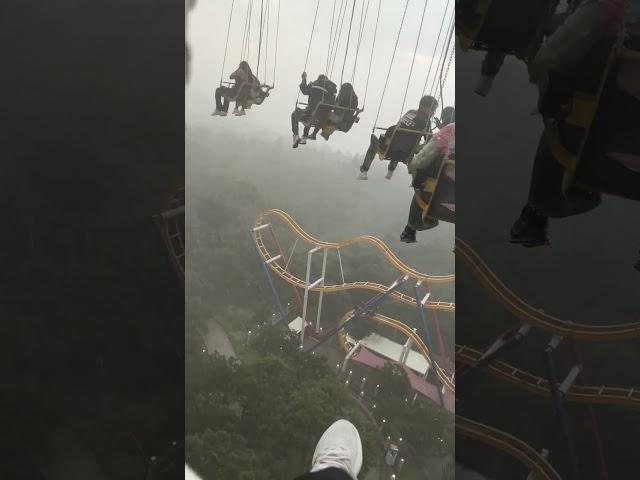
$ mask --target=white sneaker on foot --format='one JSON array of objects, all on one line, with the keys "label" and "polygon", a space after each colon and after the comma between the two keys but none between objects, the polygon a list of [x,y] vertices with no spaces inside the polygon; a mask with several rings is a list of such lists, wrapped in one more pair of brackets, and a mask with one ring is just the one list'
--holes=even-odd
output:
[{"label": "white sneaker on foot", "polygon": [[341,419],[332,424],[323,434],[318,442],[313,456],[311,472],[315,472],[332,467],[340,469],[350,475],[353,480],[357,480],[357,477],[361,469],[363,461],[362,446],[358,430],[351,422]]},{"label": "white sneaker on foot", "polygon": [[357,180],[368,180],[368,176],[366,171],[361,171],[359,175],[357,176]]},{"label": "white sneaker on foot", "polygon": [[386,179],[391,179],[393,175],[394,172],[389,170],[388,170],[385,176]]},{"label": "white sneaker on foot", "polygon": [[213,116],[226,116],[227,114],[228,113],[222,110],[217,110],[217,109],[210,115]]}]

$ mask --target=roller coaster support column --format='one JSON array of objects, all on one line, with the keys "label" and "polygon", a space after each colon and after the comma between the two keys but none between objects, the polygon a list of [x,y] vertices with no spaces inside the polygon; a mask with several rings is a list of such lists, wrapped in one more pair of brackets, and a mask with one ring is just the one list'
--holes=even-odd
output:
[{"label": "roller coaster support column", "polygon": [[[599,432],[594,406],[590,404],[586,406],[589,416],[591,433],[595,452],[596,452],[600,475],[601,480],[609,480],[608,470],[603,450],[602,443]],[[573,361],[577,364],[582,364],[582,357],[576,341],[573,338],[570,343],[572,351],[572,355]],[[581,371],[583,380],[589,383],[585,370]]]},{"label": "roller coaster support column", "polygon": [[316,287],[324,282],[324,278],[322,277],[310,284],[311,263],[313,254],[322,249],[319,247],[315,247],[308,251],[308,257],[305,281],[305,287],[303,304],[302,321],[302,326],[300,340],[300,345],[302,349],[304,345],[304,338],[307,326],[307,312],[309,291]]},{"label": "roller coaster support column", "polygon": [[553,353],[563,338],[556,335],[552,337],[546,348],[544,356],[550,390],[555,409],[565,438],[572,467],[572,474],[570,478],[574,480],[579,480],[579,473],[578,462],[574,444],[568,421],[562,403],[562,394],[558,385],[557,378],[553,361]]},{"label": "roller coaster support column", "polygon": [[363,316],[370,316],[375,312],[383,300],[387,298],[391,293],[395,291],[407,281],[409,277],[405,276],[398,279],[384,292],[376,295],[362,306],[357,306],[350,318],[340,325],[333,328],[320,338],[318,342],[309,348],[306,352],[308,353],[314,350],[331,338],[350,323],[354,319]]},{"label": "roller coaster support column", "polygon": [[[319,296],[319,301],[318,306],[316,323],[315,330],[316,334],[320,332],[320,322],[322,306],[323,296],[324,291],[320,291]],[[321,275],[322,281],[319,285],[324,286],[324,281],[326,272],[327,254],[327,249],[325,248],[323,254],[322,273]]]},{"label": "roller coaster support column", "polygon": [[417,309],[425,332],[426,340],[429,351],[433,356],[433,352],[434,352],[430,333],[423,307],[428,300],[430,296],[430,292],[425,295],[421,300],[420,295],[419,288],[422,282],[423,281],[418,281],[414,286],[414,295],[416,302]]},{"label": "roller coaster support column", "polygon": [[[289,261],[297,244],[297,237],[293,248],[289,257],[289,258],[286,257],[273,228],[273,224],[269,223],[268,228],[273,241],[277,249],[279,254],[284,262],[285,266],[284,268],[286,272],[288,269]],[[302,309],[302,301],[299,292],[297,288],[292,286],[298,304]]]},{"label": "roller coaster support column", "polygon": [[[526,479],[527,480],[541,480],[539,476],[536,472],[532,470],[528,475]],[[540,453],[541,458],[545,459],[546,460],[548,456],[549,452],[547,449],[542,449]]]},{"label": "roller coaster support column", "polygon": [[348,362],[361,345],[361,341],[358,341],[349,351],[346,355],[344,359],[344,361],[340,370],[340,374],[343,374],[346,370]]},{"label": "roller coaster support column", "polygon": [[[280,257],[280,255],[272,258],[266,262],[262,260],[262,256],[261,256],[257,246],[252,231],[250,232],[252,239],[252,243],[255,249],[266,275],[273,294],[279,311],[281,320],[286,320],[286,315],[283,308],[278,294],[270,274],[269,269],[267,266],[267,262],[277,261]],[[259,227],[254,227],[253,232],[254,232],[258,229],[267,228],[270,224],[266,224]]]},{"label": "roller coaster support column", "polygon": [[516,333],[510,336],[506,334],[504,334],[497,339],[485,352],[480,358],[477,363],[467,369],[458,375],[457,385],[459,386],[463,383],[473,378],[478,373],[484,369],[493,360],[502,353],[512,348],[527,334],[530,329],[529,324],[523,324]]}]

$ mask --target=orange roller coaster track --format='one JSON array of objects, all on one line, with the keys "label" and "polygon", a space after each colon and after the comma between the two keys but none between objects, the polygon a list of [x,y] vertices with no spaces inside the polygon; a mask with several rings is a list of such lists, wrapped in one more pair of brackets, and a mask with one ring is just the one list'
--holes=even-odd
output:
[{"label": "orange roller coaster track", "polygon": [[[413,341],[421,353],[427,360],[429,364],[434,366],[440,381],[453,393],[455,393],[455,386],[445,372],[431,357],[429,350],[426,345],[418,335],[408,326],[402,322],[380,314],[376,313],[369,317],[363,317],[390,327],[401,332]],[[349,351],[347,343],[345,329],[339,331],[338,339],[344,351]],[[350,310],[342,317],[339,323],[342,324],[347,321],[354,311]]]},{"label": "orange roller coaster track", "polygon": [[476,440],[498,449],[512,456],[527,466],[537,474],[537,479],[544,480],[561,480],[561,477],[542,455],[533,448],[519,439],[507,433],[497,429],[466,418],[456,414],[455,425],[456,432],[460,435]]},{"label": "orange roller coaster track", "polygon": [[474,250],[462,240],[457,237],[455,248],[456,257],[464,261],[480,279],[482,284],[505,306],[518,318],[531,325],[564,337],[593,341],[602,340],[614,340],[636,338],[640,338],[640,322],[612,325],[590,325],[566,321],[547,314],[526,303],[508,288],[491,270]]},{"label": "orange roller coaster track", "polygon": [[[283,280],[296,287],[302,289],[306,288],[306,282],[289,272],[285,265],[279,264],[283,259],[269,251],[264,241],[262,227],[270,225],[267,220],[271,217],[279,219],[299,238],[316,247],[335,250],[358,243],[366,243],[372,245],[381,252],[391,265],[404,274],[416,280],[431,283],[451,283],[455,281],[455,275],[435,276],[421,273],[407,266],[380,240],[375,237],[366,235],[354,237],[338,242],[325,242],[317,239],[305,232],[290,215],[281,210],[274,209],[266,211],[257,217],[252,233],[259,252],[263,260],[270,270]],[[330,293],[355,289],[362,289],[380,292],[385,292],[389,287],[377,283],[361,281],[327,285],[323,284],[308,289],[312,291]],[[455,312],[455,302],[427,301],[422,305],[428,309]],[[417,301],[414,297],[398,292],[392,292],[390,296],[403,303],[415,306]]]},{"label": "orange roller coaster track", "polygon": [[[640,389],[602,386],[586,386],[572,385],[565,396],[566,400],[579,403],[612,405],[635,409],[640,409]],[[488,372],[493,375],[535,394],[549,398],[550,393],[548,380],[517,368],[502,361],[494,360],[487,368]],[[463,345],[456,345],[456,364],[474,365],[481,359],[482,352]]]}]

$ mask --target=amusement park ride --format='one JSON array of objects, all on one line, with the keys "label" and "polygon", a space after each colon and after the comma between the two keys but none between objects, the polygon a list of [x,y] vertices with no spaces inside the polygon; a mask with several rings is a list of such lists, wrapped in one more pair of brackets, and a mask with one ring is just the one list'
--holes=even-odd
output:
[{"label": "amusement park ride", "polygon": [[[565,410],[565,402],[586,403],[600,479],[608,479],[607,467],[593,409],[594,403],[636,409],[640,406],[640,393],[633,388],[575,385],[584,370],[577,342],[613,341],[640,338],[640,323],[609,325],[589,325],[561,320],[526,303],[504,285],[467,243],[457,238],[455,253],[499,302],[511,312],[521,323],[499,338],[484,352],[462,345],[456,345],[457,384],[466,391],[481,370],[538,395],[550,397],[566,447],[563,452],[551,452],[551,458],[567,457],[570,470],[562,478],[581,478],[573,434]],[[597,153],[592,132],[592,126],[601,124],[612,107],[603,108],[605,87],[616,62],[639,61],[638,49],[629,42],[630,36],[622,29],[619,35],[601,40],[570,74],[553,74],[541,90],[539,108],[544,120],[545,133],[541,143],[547,147],[536,155],[534,171],[545,172],[538,180],[547,187],[535,187],[534,205],[551,218],[578,214],[597,206],[600,194],[609,194],[637,201],[640,182],[637,172],[632,171]],[[513,56],[530,66],[543,44],[584,1],[530,0],[515,2],[507,0],[459,0],[456,4],[456,34],[462,51],[472,50],[485,53],[481,68],[481,80],[475,91],[482,96],[486,96],[506,57]],[[536,478],[553,479],[561,478],[547,460],[548,450],[541,454],[505,433],[457,416],[456,428],[460,435],[487,443],[503,450],[525,463],[537,474]],[[543,352],[545,379],[496,359],[508,350],[515,349],[534,327],[551,336]],[[553,355],[567,342],[574,355],[564,380],[558,379]],[[597,199],[581,210],[568,206],[572,197]],[[565,37],[571,26],[563,30]]]},{"label": "amusement park ride", "polygon": [[[640,338],[640,323],[600,326],[588,325],[561,320],[531,306],[511,292],[464,241],[457,239],[455,253],[477,275],[481,283],[522,322],[500,337],[487,350],[481,351],[465,345],[455,345],[456,372],[451,372],[434,359],[431,332],[425,317],[425,310],[455,312],[455,304],[451,302],[433,301],[430,296],[421,294],[421,289],[430,284],[455,282],[455,275],[435,276],[421,273],[405,265],[377,238],[365,235],[334,243],[321,241],[308,234],[286,213],[280,210],[270,210],[258,216],[251,233],[280,312],[275,321],[287,318],[271,276],[275,275],[293,287],[302,313],[299,324],[300,346],[311,353],[318,345],[336,336],[339,344],[346,354],[345,361],[351,358],[363,345],[349,337],[344,328],[353,319],[359,317],[393,328],[407,337],[409,350],[414,345],[431,367],[441,393],[440,399],[431,399],[452,412],[455,406],[446,403],[446,396],[455,396],[454,377],[458,386],[468,387],[479,373],[483,371],[536,395],[550,397],[554,404],[567,442],[572,438],[564,410],[564,401],[590,405],[599,404],[635,409],[640,409],[640,389],[574,384],[583,369],[578,357],[563,380],[557,378],[553,355],[562,342],[633,339]],[[459,435],[477,440],[499,449],[521,461],[540,479],[562,479],[547,458],[549,451],[540,452],[509,434],[456,414],[456,429]],[[375,247],[402,276],[388,286],[370,282],[349,282],[344,279],[341,249],[357,243],[367,243]],[[499,356],[518,345],[533,327],[548,332],[551,337],[545,349],[546,379],[498,360]],[[321,328],[322,301],[324,294],[353,289],[371,290],[377,294],[367,302],[345,313],[331,329]],[[378,313],[377,309],[388,298],[416,308],[422,323],[424,338],[406,323]],[[311,247],[307,252],[306,278],[299,278],[288,268],[299,239]],[[289,256],[284,254],[274,228],[275,219],[297,235]],[[340,271],[338,283],[327,283],[326,258],[330,249],[336,252]],[[318,307],[315,322],[308,318],[308,305],[311,292],[318,293]],[[322,269],[319,277],[314,279],[311,275],[313,254],[322,254]],[[413,283],[413,296],[398,290]],[[434,319],[438,340],[441,345],[438,322]],[[576,455],[572,443],[568,444],[570,455]],[[406,361],[406,353],[399,358]],[[441,349],[440,358],[446,357]],[[276,250],[269,250],[268,244]]]}]

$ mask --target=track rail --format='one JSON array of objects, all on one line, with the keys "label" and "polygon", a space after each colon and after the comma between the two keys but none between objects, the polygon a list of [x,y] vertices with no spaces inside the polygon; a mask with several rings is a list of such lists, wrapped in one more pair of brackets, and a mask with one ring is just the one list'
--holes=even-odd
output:
[{"label": "track rail", "polygon": [[593,325],[569,322],[545,313],[528,304],[511,291],[492,271],[475,251],[461,239],[456,238],[455,251],[457,257],[463,260],[480,279],[482,284],[504,305],[517,317],[525,322],[549,332],[566,337],[594,341],[614,340],[640,338],[640,322],[612,325]]},{"label": "track rail", "polygon": [[[617,406],[640,410],[640,389],[600,386],[584,386],[574,385],[569,390],[564,398],[569,401],[587,404],[599,404]],[[519,369],[502,361],[495,360],[486,368],[489,373],[499,378],[507,381],[532,393],[549,398],[550,392],[547,379],[535,375]],[[483,353],[465,345],[456,345],[456,364],[472,365],[478,362]]]},{"label": "track rail", "polygon": [[544,457],[533,448],[521,440],[508,433],[458,415],[456,415],[455,422],[455,428],[458,434],[481,442],[498,449],[510,455],[526,465],[537,474],[537,479],[542,480],[562,480],[560,476]]},{"label": "track rail", "polygon": [[[367,318],[400,331],[408,337],[411,338],[422,354],[426,358],[430,365],[434,366],[439,379],[452,393],[455,393],[455,386],[449,378],[444,370],[432,359],[428,348],[419,335],[414,332],[411,328],[402,322],[380,314],[377,313]],[[339,341],[343,350],[348,351],[345,329],[340,329],[338,336]],[[339,323],[341,326],[354,313],[353,309],[344,314]]]},{"label": "track rail", "polygon": [[[259,227],[266,224],[265,220],[271,216],[278,218],[284,222],[299,238],[316,247],[332,249],[336,249],[362,242],[375,246],[396,269],[414,279],[434,283],[449,283],[455,281],[455,275],[435,276],[424,274],[412,269],[399,260],[382,241],[372,236],[360,236],[334,243],[321,241],[306,233],[287,213],[280,210],[270,210],[263,213],[257,218],[254,226]],[[276,257],[270,253],[263,239],[262,230],[253,229],[253,235],[256,245],[261,256],[271,271],[290,284],[303,290],[306,285],[304,280],[295,276],[279,263],[282,259],[272,260]],[[329,293],[358,289],[370,290],[378,292],[384,292],[388,290],[388,286],[372,282],[364,282],[360,281],[326,285],[318,285],[310,289],[310,291]],[[422,305],[428,309],[455,312],[455,302],[427,301]],[[398,292],[392,292],[390,296],[401,302],[415,307],[416,301],[414,297]]]}]

